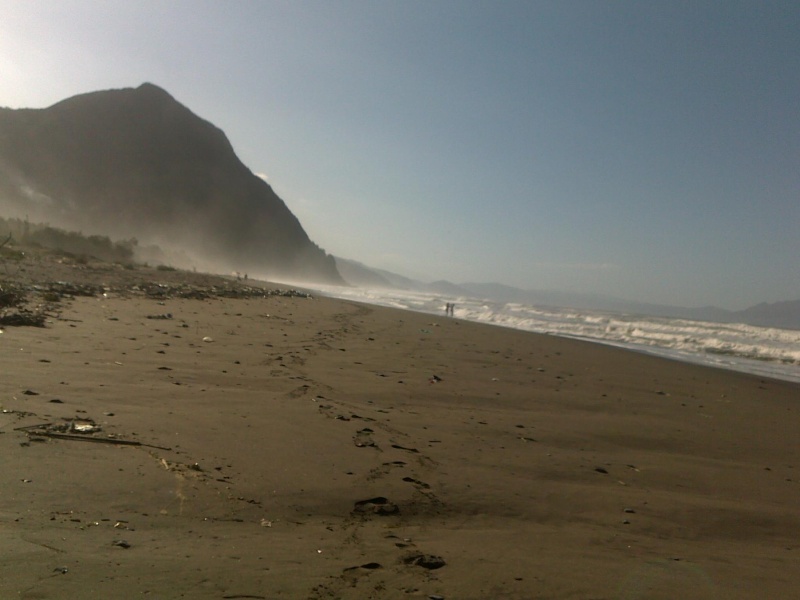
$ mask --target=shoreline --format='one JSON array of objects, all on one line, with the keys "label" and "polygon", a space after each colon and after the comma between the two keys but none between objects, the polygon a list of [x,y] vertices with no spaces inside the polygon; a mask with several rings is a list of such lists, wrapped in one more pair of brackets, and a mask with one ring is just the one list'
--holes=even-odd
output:
[{"label": "shoreline", "polygon": [[[691,364],[703,365],[735,372],[746,373],[768,378],[800,383],[800,364],[742,355],[732,352],[702,352],[664,347],[654,343],[628,342],[587,335],[529,329],[504,323],[465,317],[456,317],[468,322],[480,323],[543,335],[551,335],[568,339],[581,340],[643,353]],[[440,316],[440,311],[428,309],[396,306],[349,297],[345,295],[334,295],[325,290],[305,287],[309,292],[320,294],[326,297],[363,303],[372,306],[379,306],[428,314],[436,317]],[[633,315],[585,309],[576,312],[597,313],[620,317],[635,317],[645,320],[651,319],[684,321],[688,319],[667,317],[653,317],[645,315]],[[699,324],[716,325],[722,327],[739,325],[749,327],[756,327],[744,324],[695,321]],[[555,307],[547,310],[576,310]],[[795,330],[779,330],[790,332]]]},{"label": "shoreline", "polygon": [[[221,599],[234,597],[327,599],[526,598],[718,598],[789,597],[800,585],[796,569],[800,521],[796,513],[800,451],[795,441],[800,422],[797,384],[659,358],[599,344],[324,297],[204,298],[116,296],[70,299],[46,328],[7,328],[0,338],[6,375],[0,383],[0,449],[9,467],[0,472],[0,596],[33,599],[77,597]],[[42,427],[78,423],[93,422],[100,430],[87,435],[113,441],[94,443],[35,434]]]}]

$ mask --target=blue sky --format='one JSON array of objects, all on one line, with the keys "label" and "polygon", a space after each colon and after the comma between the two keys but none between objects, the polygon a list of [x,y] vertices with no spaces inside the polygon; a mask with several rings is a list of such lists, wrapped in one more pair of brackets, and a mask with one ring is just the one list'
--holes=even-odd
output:
[{"label": "blue sky", "polygon": [[800,2],[647,2],[373,1],[277,2],[0,0],[0,106],[44,107],[78,93],[154,82],[202,117],[223,128],[244,164],[266,177],[318,245],[334,254],[428,280],[495,281],[526,288],[599,292],[649,302],[743,308],[756,302],[800,299]]}]

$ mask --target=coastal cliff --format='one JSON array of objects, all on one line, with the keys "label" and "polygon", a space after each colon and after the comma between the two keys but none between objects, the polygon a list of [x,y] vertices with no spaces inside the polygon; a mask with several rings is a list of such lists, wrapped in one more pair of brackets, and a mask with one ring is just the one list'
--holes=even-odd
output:
[{"label": "coastal cliff", "polygon": [[309,239],[301,224],[270,186],[240,161],[223,131],[186,108],[160,87],[147,83],[138,87],[80,94],[43,109],[0,109],[0,205],[9,216],[25,216],[57,225],[124,238],[133,237],[193,257],[202,267],[250,272],[264,276],[331,283],[343,283],[333,259]]}]

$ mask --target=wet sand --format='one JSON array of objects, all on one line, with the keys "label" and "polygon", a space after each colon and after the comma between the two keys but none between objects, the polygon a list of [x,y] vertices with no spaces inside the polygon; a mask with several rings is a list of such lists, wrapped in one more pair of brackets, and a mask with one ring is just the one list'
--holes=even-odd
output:
[{"label": "wet sand", "polygon": [[[261,299],[149,299],[137,294],[113,294],[63,301],[59,318],[50,318],[46,328],[8,327],[0,336],[3,373],[0,383],[0,598],[48,599],[65,598],[269,598],[624,599],[789,598],[800,590],[800,444],[800,385],[676,362],[599,345],[329,299],[273,296]],[[72,423],[93,423],[101,431],[50,436]]]}]

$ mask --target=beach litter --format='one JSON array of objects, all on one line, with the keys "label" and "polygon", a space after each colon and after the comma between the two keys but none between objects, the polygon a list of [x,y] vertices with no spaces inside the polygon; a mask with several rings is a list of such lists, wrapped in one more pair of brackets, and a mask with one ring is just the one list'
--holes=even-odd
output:
[{"label": "beach litter", "polygon": [[71,431],[78,433],[88,434],[102,431],[102,428],[98,425],[91,421],[85,420],[76,421],[78,420],[71,422],[69,429]]},{"label": "beach litter", "polygon": [[90,419],[69,419],[62,423],[42,423],[14,428],[17,431],[22,431],[28,436],[29,440],[45,437],[71,441],[80,441],[118,445],[137,446],[153,448],[163,450],[171,450],[171,448],[141,442],[134,440],[121,439],[110,433],[106,438],[93,435],[102,431],[102,427]]},{"label": "beach litter", "polygon": [[14,309],[16,310],[5,312],[0,315],[0,326],[11,326],[20,327],[27,326],[44,328],[47,315],[42,312],[36,312],[23,309]]}]

